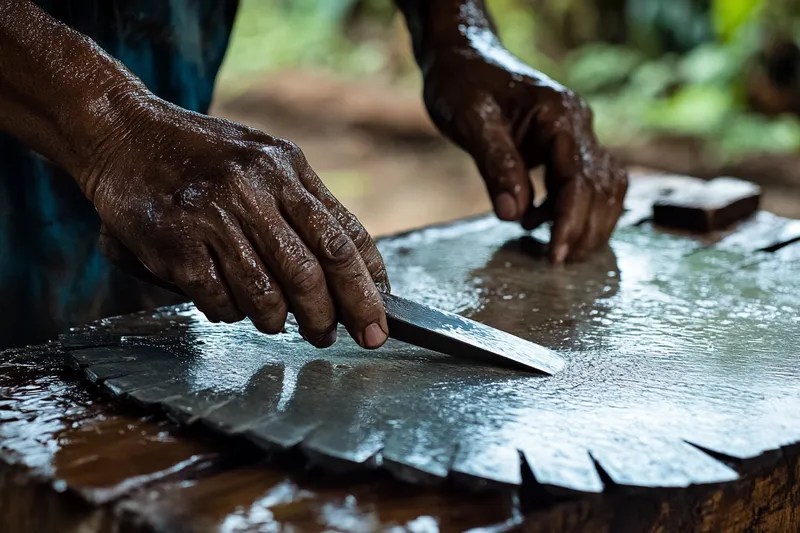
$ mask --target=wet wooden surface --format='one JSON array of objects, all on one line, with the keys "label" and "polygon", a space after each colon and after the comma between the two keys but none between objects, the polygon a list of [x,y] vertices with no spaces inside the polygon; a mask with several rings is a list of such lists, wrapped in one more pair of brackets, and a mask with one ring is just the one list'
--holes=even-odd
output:
[{"label": "wet wooden surface", "polygon": [[[276,338],[261,337],[245,326],[211,326],[190,308],[103,321],[48,346],[2,354],[0,384],[0,531],[143,531],[154,532],[323,531],[461,531],[484,527],[491,531],[788,531],[800,528],[800,466],[798,294],[800,290],[800,229],[796,223],[761,212],[736,227],[700,236],[653,228],[645,207],[680,179],[637,181],[628,200],[629,211],[610,248],[587,263],[555,270],[540,258],[541,244],[491,217],[414,232],[380,242],[396,293],[499,327],[554,349],[566,357],[567,369],[549,378],[470,363],[392,342],[376,354],[358,350],[344,337],[329,351],[309,351],[292,330]],[[163,413],[190,427],[178,429]]]}]

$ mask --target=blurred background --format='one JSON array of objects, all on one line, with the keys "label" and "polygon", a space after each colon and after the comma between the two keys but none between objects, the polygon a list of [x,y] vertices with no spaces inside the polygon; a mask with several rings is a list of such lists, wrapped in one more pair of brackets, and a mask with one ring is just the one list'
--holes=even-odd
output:
[{"label": "blurred background", "polygon": [[[488,0],[506,46],[523,60],[580,93],[594,108],[599,137],[627,165],[708,178],[729,174],[754,181],[765,187],[764,207],[776,213],[800,218],[800,47],[800,0]],[[242,0],[234,35],[219,79],[213,112],[297,142],[330,189],[376,236],[491,210],[481,181],[469,158],[440,138],[429,121],[420,98],[420,80],[402,20],[390,0]]]}]

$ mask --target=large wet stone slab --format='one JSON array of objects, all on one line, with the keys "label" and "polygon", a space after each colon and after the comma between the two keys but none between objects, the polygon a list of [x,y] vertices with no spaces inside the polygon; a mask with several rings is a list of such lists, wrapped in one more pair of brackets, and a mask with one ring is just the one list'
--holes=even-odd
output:
[{"label": "large wet stone slab", "polygon": [[[88,360],[83,342],[73,360],[112,394],[164,408],[179,420],[247,439],[269,451],[298,447],[312,462],[334,470],[379,468],[412,483],[438,483],[448,478],[472,488],[518,487],[525,466],[547,491],[600,492],[610,484],[632,487],[682,487],[735,480],[738,465],[800,441],[800,296],[800,262],[753,261],[754,254],[736,246],[718,248],[644,227],[621,227],[608,247],[585,263],[555,267],[542,258],[546,229],[530,235],[490,217],[414,232],[379,242],[396,294],[485,323],[555,350],[567,360],[564,371],[544,377],[447,356],[391,340],[379,351],[363,351],[341,330],[336,345],[321,351],[303,342],[291,320],[283,334],[262,336],[249,323],[222,325],[209,323],[191,305],[111,319],[73,334],[104,340]],[[149,353],[153,364],[130,365],[124,357],[142,358]],[[109,371],[119,357],[119,372]],[[120,340],[108,347],[110,335]]]}]

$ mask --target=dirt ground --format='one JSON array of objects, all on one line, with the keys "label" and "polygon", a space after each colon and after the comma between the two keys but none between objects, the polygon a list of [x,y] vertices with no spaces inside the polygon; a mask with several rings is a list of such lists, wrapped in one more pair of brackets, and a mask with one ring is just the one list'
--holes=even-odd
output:
[{"label": "dirt ground", "polygon": [[[362,222],[371,233],[377,236],[490,211],[491,207],[482,182],[469,157],[442,140],[430,122],[418,95],[393,89],[382,82],[343,82],[321,73],[285,72],[257,79],[244,90],[219,92],[211,113],[257,127],[271,134],[292,140],[302,148],[313,167],[332,191]],[[661,145],[620,149],[617,154],[629,163],[708,178],[720,175],[738,175],[764,185],[763,208],[784,216],[800,218],[800,159],[760,162],[733,169],[708,168],[691,150],[675,142]]]},{"label": "dirt ground", "polygon": [[491,209],[482,180],[467,156],[441,140],[430,125],[420,100],[412,96],[394,97],[375,87],[355,89],[322,77],[317,78],[306,74],[288,73],[271,76],[243,94],[227,99],[220,98],[211,113],[257,127],[273,135],[290,139],[300,146],[313,167],[329,188],[362,222],[373,235],[386,234],[485,212]]}]

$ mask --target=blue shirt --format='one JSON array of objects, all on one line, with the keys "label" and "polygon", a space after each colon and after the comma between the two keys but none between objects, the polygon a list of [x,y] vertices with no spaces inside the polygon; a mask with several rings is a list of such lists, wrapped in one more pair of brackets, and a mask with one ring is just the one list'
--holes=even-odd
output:
[{"label": "blue shirt", "polygon": [[[100,222],[96,212],[71,177],[11,137],[0,133],[0,286],[5,300],[0,308],[0,349],[48,340],[71,327],[104,317],[175,302],[176,297],[127,276],[105,259],[97,245]],[[205,113],[210,105],[216,76],[226,50],[237,7],[238,0],[38,0],[37,4],[53,16],[93,39],[109,53],[121,61],[158,96],[188,109]]]}]

